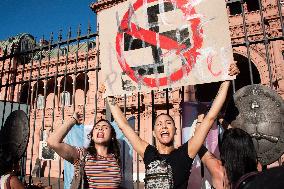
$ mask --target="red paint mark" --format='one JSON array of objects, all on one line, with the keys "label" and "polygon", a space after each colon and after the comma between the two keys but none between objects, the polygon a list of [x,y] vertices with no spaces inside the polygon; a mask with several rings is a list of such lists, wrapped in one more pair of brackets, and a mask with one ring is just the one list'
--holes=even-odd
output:
[{"label": "red paint mark", "polygon": [[222,72],[222,70],[218,71],[220,72],[214,73],[212,70],[212,64],[213,60],[212,62],[213,56],[212,54],[209,54],[207,58],[207,62],[206,60],[208,69],[212,75],[216,77],[220,75]]},{"label": "red paint mark", "polygon": [[[180,80],[184,76],[183,69],[185,70],[188,75],[192,67],[196,62],[197,56],[200,54],[196,51],[202,47],[203,40],[202,36],[203,30],[198,28],[201,22],[199,18],[191,19],[193,20],[188,21],[191,28],[192,33],[193,45],[190,49],[185,52],[180,52],[185,48],[185,44],[179,44],[178,42],[160,34],[139,27],[132,23],[129,26],[129,14],[132,15],[129,9],[123,17],[120,26],[121,31],[123,31],[134,37],[144,41],[153,45],[157,45],[157,41],[156,36],[158,36],[160,43],[160,48],[168,50],[175,50],[177,55],[181,55],[187,60],[187,64],[184,65],[179,69],[171,74],[169,79],[174,82]],[[122,55],[122,49],[120,41],[123,41],[123,32],[118,32],[116,38],[116,49],[117,53],[118,61],[120,65],[123,70],[133,81],[138,82],[138,80],[142,78],[144,83],[149,87],[153,87],[164,86],[168,84],[168,78],[167,76],[159,78],[144,77],[139,74],[138,79],[135,73],[127,63],[125,59]],[[177,8],[183,12],[184,16],[196,14],[194,7],[189,8],[184,6],[188,3],[188,0],[177,0],[176,2]],[[143,6],[143,0],[137,0],[133,5],[134,12]],[[147,0],[147,3],[152,3],[158,0]],[[158,80],[159,85],[155,82]]]}]

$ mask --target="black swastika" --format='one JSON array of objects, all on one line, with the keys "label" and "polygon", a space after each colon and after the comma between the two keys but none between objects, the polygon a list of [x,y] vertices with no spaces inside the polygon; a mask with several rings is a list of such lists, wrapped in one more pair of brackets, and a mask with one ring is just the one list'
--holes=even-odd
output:
[{"label": "black swastika", "polygon": [[[134,71],[138,71],[139,74],[143,76],[155,74],[155,69],[159,73],[164,73],[164,69],[163,60],[161,57],[162,53],[162,49],[161,48],[142,41],[141,39],[137,39],[126,33],[124,33],[124,51],[128,51],[138,49],[140,49],[144,47],[148,47],[150,46],[152,50],[152,54],[154,62],[151,63],[146,65],[141,66],[131,67]],[[180,36],[178,40],[177,35],[177,29],[172,30],[164,32],[160,32],[158,15],[160,14],[159,5],[160,4],[155,5],[147,7],[148,23],[150,27],[149,30],[155,32],[172,39],[176,41],[180,41],[188,47],[192,46],[191,45],[189,37],[188,38],[189,34],[188,28],[183,29],[178,32]],[[168,12],[173,11],[175,10],[173,5],[169,2],[164,2],[164,12]]]}]

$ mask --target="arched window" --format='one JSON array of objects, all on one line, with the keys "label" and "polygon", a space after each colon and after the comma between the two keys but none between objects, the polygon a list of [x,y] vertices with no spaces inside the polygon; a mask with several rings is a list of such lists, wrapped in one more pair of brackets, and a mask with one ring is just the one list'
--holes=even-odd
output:
[{"label": "arched window", "polygon": [[[230,12],[231,15],[242,14],[242,6],[241,4],[238,0],[237,2],[233,2],[228,4]],[[248,12],[255,11],[259,10],[259,4],[257,0],[244,0],[244,4],[243,6],[246,6]]]},{"label": "arched window", "polygon": [[64,106],[70,106],[71,104],[71,97],[70,92],[66,91],[63,91],[61,94],[61,98],[60,102],[61,100],[61,105]]},{"label": "arched window", "polygon": [[241,3],[239,2],[233,2],[229,4],[228,4],[230,12],[230,15],[242,14],[242,12]]},{"label": "arched window", "polygon": [[88,49],[93,49],[97,46],[96,45],[95,41],[90,41],[89,44]]},{"label": "arched window", "polygon": [[[38,107],[41,107],[40,101],[44,100],[43,97],[44,99],[43,93],[44,95],[44,85],[43,81],[39,80],[41,81],[38,81],[38,83],[35,83],[34,86],[32,97],[33,97],[32,99],[33,107],[38,109],[42,109]],[[27,97],[23,95],[23,99],[27,100]],[[27,92],[23,90],[22,90],[23,93]],[[25,86],[28,87],[28,86],[29,85]]]},{"label": "arched window", "polygon": [[40,94],[39,93],[37,100],[37,109],[41,109],[40,110],[44,108],[44,96]]},{"label": "arched window", "polygon": [[65,47],[61,49],[61,54],[62,56],[66,56],[68,51],[67,52],[67,48]]},{"label": "arched window", "polygon": [[73,80],[71,76],[69,76],[62,78],[62,80],[60,82],[60,102],[61,106],[70,106],[72,103],[73,86]]},{"label": "arched window", "polygon": [[[234,59],[237,63],[237,65],[240,71],[240,74],[236,77],[235,82],[235,89],[237,90],[243,87],[251,84],[250,77],[249,63],[248,58],[242,55],[234,53]],[[216,95],[220,85],[220,81],[215,83],[207,83],[199,85],[195,85],[196,92],[195,93],[197,99],[201,102],[210,102],[215,99],[215,95]],[[254,85],[255,84],[261,83],[260,75],[257,69],[257,68],[253,62],[251,62],[252,73]],[[230,99],[233,91],[232,90],[232,84],[228,93],[228,99]]]},{"label": "arched window", "polygon": [[249,12],[252,11],[256,11],[260,9],[258,0],[245,0],[246,4],[247,4],[247,8]]}]

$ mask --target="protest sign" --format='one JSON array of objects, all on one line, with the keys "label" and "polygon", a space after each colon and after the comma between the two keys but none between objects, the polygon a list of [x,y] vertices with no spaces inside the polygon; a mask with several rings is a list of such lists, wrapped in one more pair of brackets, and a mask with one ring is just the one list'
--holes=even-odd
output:
[{"label": "protest sign", "polygon": [[177,87],[219,81],[233,78],[227,75],[228,66],[233,60],[232,49],[231,45],[225,1],[220,0],[129,0],[118,4],[110,8],[103,10],[98,13],[100,50],[100,59],[107,95],[117,95],[141,91],[146,92],[152,90]]}]

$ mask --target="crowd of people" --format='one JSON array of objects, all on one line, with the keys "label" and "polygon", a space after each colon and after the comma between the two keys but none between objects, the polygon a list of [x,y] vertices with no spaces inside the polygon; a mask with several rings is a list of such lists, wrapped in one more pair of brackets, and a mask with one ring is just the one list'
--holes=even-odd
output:
[{"label": "crowd of people", "polygon": [[[231,170],[228,163],[221,164],[216,158],[216,161],[208,160],[212,155],[204,149],[203,143],[211,127],[216,119],[224,104],[229,87],[231,81],[224,81],[220,86],[220,88],[210,109],[200,122],[192,138],[177,149],[174,148],[174,137],[176,130],[175,124],[173,118],[167,114],[161,114],[157,116],[154,122],[153,133],[155,137],[155,146],[151,145],[139,137],[129,124],[124,114],[116,103],[114,97],[107,97],[107,101],[110,107],[111,112],[118,126],[129,141],[133,148],[144,160],[146,170],[145,179],[145,188],[150,189],[187,188],[190,172],[194,157],[199,154],[207,167],[212,170],[212,174],[214,182],[215,188],[230,188],[234,185],[236,177],[243,176],[235,173],[229,174],[225,172],[236,170]],[[48,140],[48,145],[52,148],[62,157],[75,165],[75,176],[73,180],[76,179],[76,175],[81,175],[83,182],[77,181],[72,184],[71,189],[76,182],[76,187],[83,184],[85,188],[120,188],[121,179],[121,173],[119,149],[114,130],[111,124],[105,120],[101,120],[95,124],[90,134],[91,140],[90,146],[85,149],[72,146],[64,143],[63,140],[74,124],[81,123],[81,116],[76,112],[72,118],[50,136]],[[240,73],[235,63],[230,65],[229,72],[230,76]],[[226,141],[224,136],[224,156],[220,156],[227,158],[225,149],[229,144],[230,141]],[[80,167],[83,161],[84,172],[80,174]],[[220,177],[220,172],[228,176]],[[217,170],[215,164],[220,165]],[[246,174],[244,171],[239,174]],[[222,161],[227,162],[223,158]]]},{"label": "crowd of people", "polygon": [[[153,127],[153,135],[155,138],[155,146],[150,144],[146,141],[139,137],[129,124],[124,114],[118,106],[114,97],[110,96],[106,99],[114,119],[122,132],[128,140],[134,149],[143,159],[145,166],[145,189],[182,189],[191,188],[188,183],[194,158],[197,154],[203,163],[207,168],[212,177],[212,187],[218,189],[228,189],[255,188],[255,186],[264,187],[257,184],[256,180],[262,180],[263,177],[268,178],[267,173],[259,173],[260,167],[256,151],[251,136],[242,129],[226,127],[220,142],[220,159],[216,158],[213,153],[209,152],[203,144],[210,129],[217,118],[224,104],[230,85],[230,81],[224,81],[221,84],[218,92],[209,110],[205,112],[200,113],[197,120],[197,126],[192,137],[186,142],[178,148],[174,148],[174,137],[176,132],[175,121],[169,114],[160,114],[156,116]],[[95,123],[88,137],[90,138],[90,145],[86,148],[81,148],[69,145],[63,142],[65,137],[71,129],[73,125],[82,123],[82,116],[76,111],[71,119],[66,121],[63,126],[57,128],[49,137],[47,141],[48,145],[60,156],[74,165],[75,171],[73,180],[71,184],[71,189],[86,188],[122,188],[122,169],[120,159],[120,149],[115,130],[109,121],[102,119]],[[13,171],[13,166],[5,166],[0,164],[1,170],[0,189],[23,189],[25,187]],[[238,74],[239,70],[236,64],[231,64],[229,70],[229,75],[233,76]],[[278,172],[283,170],[282,166],[275,171],[275,178],[281,177]],[[268,188],[277,188],[277,186],[273,187]]]}]

